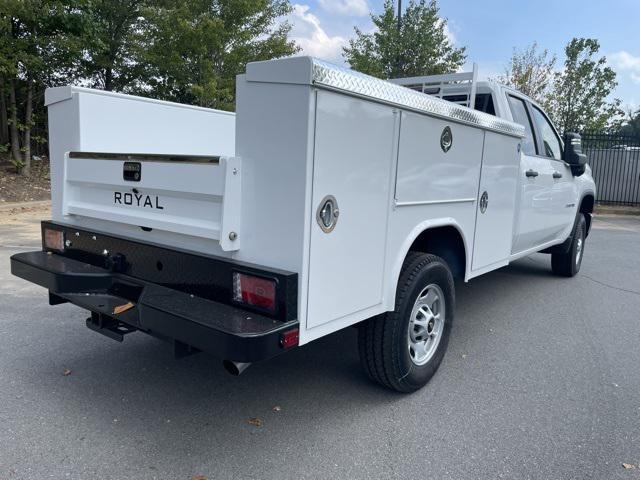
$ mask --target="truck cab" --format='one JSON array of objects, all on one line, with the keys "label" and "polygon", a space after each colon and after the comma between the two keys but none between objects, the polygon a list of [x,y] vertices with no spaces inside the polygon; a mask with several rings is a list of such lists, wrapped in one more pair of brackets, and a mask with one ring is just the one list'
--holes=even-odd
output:
[{"label": "truck cab", "polygon": [[[518,219],[515,227],[513,249],[513,255],[526,254],[540,250],[540,247],[567,236],[576,213],[585,199],[587,203],[581,207],[588,213],[592,212],[595,187],[589,167],[580,175],[575,175],[563,156],[565,146],[562,138],[541,105],[512,88],[491,82],[481,82],[480,91],[490,90],[496,106],[496,114],[525,126],[525,134],[521,149]],[[587,220],[589,229],[591,220],[590,214]]]}]

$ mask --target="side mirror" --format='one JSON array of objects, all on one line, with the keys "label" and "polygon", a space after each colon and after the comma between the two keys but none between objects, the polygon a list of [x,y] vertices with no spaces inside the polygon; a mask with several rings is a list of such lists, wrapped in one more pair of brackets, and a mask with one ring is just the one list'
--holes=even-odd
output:
[{"label": "side mirror", "polygon": [[566,133],[564,136],[564,151],[563,160],[570,165],[573,176],[580,176],[585,172],[587,161],[587,156],[582,151],[581,135],[575,133]]}]

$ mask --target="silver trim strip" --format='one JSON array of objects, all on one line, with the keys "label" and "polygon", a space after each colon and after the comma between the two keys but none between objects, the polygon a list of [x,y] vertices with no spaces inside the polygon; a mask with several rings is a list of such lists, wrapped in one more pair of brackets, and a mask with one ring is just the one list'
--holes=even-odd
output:
[{"label": "silver trim strip", "polygon": [[453,121],[483,128],[518,137],[524,137],[524,126],[450,102],[395,84],[313,58],[312,63],[311,83],[318,87],[349,93],[358,96],[373,99],[419,112],[425,113]]},{"label": "silver trim strip", "polygon": [[163,154],[147,154],[123,153],[82,152],[72,151],[67,155],[71,158],[75,158],[87,160],[105,160],[128,161],[142,162],[146,161],[159,162],[172,162],[195,163],[205,163],[220,164],[220,156],[181,155]]},{"label": "silver trim strip", "polygon": [[473,203],[477,200],[474,198],[462,198],[460,199],[441,200],[427,201],[414,201],[402,202],[394,201],[395,206],[399,207],[404,206],[430,205],[436,204],[459,203]]}]

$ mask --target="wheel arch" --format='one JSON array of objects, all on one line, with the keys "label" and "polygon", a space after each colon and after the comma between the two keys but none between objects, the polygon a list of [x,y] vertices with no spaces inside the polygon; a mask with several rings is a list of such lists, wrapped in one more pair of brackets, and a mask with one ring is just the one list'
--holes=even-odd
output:
[{"label": "wheel arch", "polygon": [[582,196],[578,210],[579,212],[584,214],[587,226],[586,233],[588,237],[590,231],[592,220],[592,215],[594,210],[595,204],[595,196],[593,192],[587,192]]},{"label": "wheel arch", "polygon": [[448,264],[455,278],[466,279],[468,263],[470,259],[470,250],[467,239],[461,226],[452,218],[436,220],[431,220],[420,223],[414,228],[404,241],[400,250],[397,255],[392,267],[390,297],[393,301],[388,304],[394,305],[396,290],[404,260],[410,252],[415,251],[434,254],[444,259]]}]

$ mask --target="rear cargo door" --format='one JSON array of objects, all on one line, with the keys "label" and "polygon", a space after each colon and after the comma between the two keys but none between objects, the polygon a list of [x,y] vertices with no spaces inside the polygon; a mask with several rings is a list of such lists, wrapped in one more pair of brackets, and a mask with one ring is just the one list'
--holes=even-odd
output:
[{"label": "rear cargo door", "polygon": [[224,250],[236,250],[240,242],[230,242],[229,233],[234,231],[238,236],[240,191],[240,176],[239,159],[231,157],[208,157],[70,152],[65,159],[65,179],[63,193],[63,214],[95,219],[138,227],[147,230],[154,229],[209,239],[219,240]]},{"label": "rear cargo door", "polygon": [[353,314],[357,315],[381,304],[384,273],[387,221],[389,211],[394,132],[396,115],[392,108],[335,93],[319,91],[317,95],[315,145],[313,172],[312,217],[310,244],[307,329],[317,328],[325,333],[341,327]]}]

